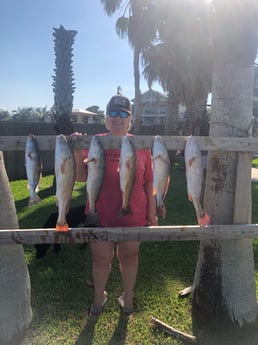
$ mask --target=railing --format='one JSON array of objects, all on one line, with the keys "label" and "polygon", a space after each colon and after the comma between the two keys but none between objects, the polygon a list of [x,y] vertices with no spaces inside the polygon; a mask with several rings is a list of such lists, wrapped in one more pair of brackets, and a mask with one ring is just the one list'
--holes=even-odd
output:
[{"label": "railing", "polygon": [[[72,228],[66,233],[58,232],[54,229],[4,229],[0,230],[0,244],[16,243],[21,244],[27,243],[31,244],[38,243],[76,243],[102,240],[125,241],[176,241],[217,239],[228,240],[250,238],[258,238],[258,224],[232,224],[230,225],[210,225],[204,228],[195,225],[189,226],[182,225],[178,226],[172,226],[109,228]],[[201,151],[220,151],[239,152],[238,166],[238,170],[236,182],[236,193],[245,187],[241,181],[242,172],[246,173],[250,169],[250,180],[251,178],[251,162],[252,152],[258,151],[258,138],[242,137],[234,137],[230,138],[222,137],[195,137],[198,143]],[[0,150],[4,151],[13,150],[21,151],[25,150],[27,136],[2,136],[0,139]],[[184,150],[185,142],[186,137],[178,136],[162,136],[165,142],[168,150]],[[36,136],[40,150],[54,150],[55,144],[56,136]],[[135,136],[131,138],[136,148],[141,149],[151,148],[153,143],[153,136]],[[74,149],[83,149],[89,147],[92,136],[82,136],[78,137],[72,136],[69,139]],[[120,148],[121,142],[121,137],[106,136],[98,138],[102,141],[104,148]],[[239,213],[237,208],[241,208],[241,200],[235,206],[235,214]],[[233,222],[238,223],[236,216]],[[242,195],[240,191],[239,198],[241,199]]]}]

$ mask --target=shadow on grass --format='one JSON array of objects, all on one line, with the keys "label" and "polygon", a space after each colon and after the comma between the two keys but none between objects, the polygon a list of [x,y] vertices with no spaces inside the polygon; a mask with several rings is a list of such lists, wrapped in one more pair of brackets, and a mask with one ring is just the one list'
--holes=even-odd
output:
[{"label": "shadow on grass", "polygon": [[91,345],[93,341],[95,327],[97,321],[89,319],[88,319],[85,327],[81,333],[78,339],[74,344],[75,345]]},{"label": "shadow on grass", "polygon": [[126,336],[128,320],[128,317],[126,316],[120,311],[120,315],[118,323],[114,332],[110,340],[107,345],[124,345],[126,340]]},{"label": "shadow on grass", "polygon": [[[120,316],[118,322],[118,323],[110,340],[108,341],[107,345],[124,345],[126,340],[126,334],[127,330],[128,318],[124,314],[120,312]],[[73,344],[76,345],[89,345],[93,344],[94,333],[97,320],[94,320],[88,319],[85,327],[80,334],[78,340]]]}]

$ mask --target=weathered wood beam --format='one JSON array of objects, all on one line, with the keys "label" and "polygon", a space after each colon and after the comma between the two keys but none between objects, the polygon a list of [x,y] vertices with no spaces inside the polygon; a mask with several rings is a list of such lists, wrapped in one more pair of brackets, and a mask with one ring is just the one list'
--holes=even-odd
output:
[{"label": "weathered wood beam", "polygon": [[82,243],[94,241],[179,241],[212,240],[232,240],[249,238],[250,239],[258,238],[258,224],[249,224],[241,225],[234,224],[232,225],[210,225],[204,229],[197,226],[168,226],[146,227],[136,227],[98,228],[72,228],[67,232],[57,232],[54,228],[50,229],[6,229],[0,230],[0,245],[17,243],[15,244],[57,243]]},{"label": "weathered wood beam", "polygon": [[[227,151],[250,152],[258,151],[258,138],[250,137],[233,137],[229,138],[223,137],[195,137],[202,151],[209,151],[220,150]],[[5,151],[21,151],[25,150],[25,147],[27,136],[0,136],[0,150]],[[186,136],[163,136],[168,150],[184,150]],[[86,136],[67,136],[69,139],[74,149],[83,149],[89,147],[92,136]],[[54,150],[55,144],[56,136],[47,136],[36,136],[40,150]],[[135,136],[131,138],[137,148],[141,149],[150,148],[152,147],[154,135],[146,136]],[[122,138],[114,136],[99,137],[105,148],[120,148]]]}]

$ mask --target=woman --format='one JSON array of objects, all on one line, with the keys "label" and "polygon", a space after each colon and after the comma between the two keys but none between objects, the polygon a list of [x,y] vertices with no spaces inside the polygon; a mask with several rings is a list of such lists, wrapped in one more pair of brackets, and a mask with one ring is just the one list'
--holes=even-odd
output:
[{"label": "woman", "polygon": [[[120,178],[118,168],[120,153],[120,149],[115,150],[105,150],[105,172],[103,184],[100,195],[97,201],[96,206],[101,226],[107,227],[124,226],[134,226],[157,225],[156,208],[156,200],[153,185],[153,176],[151,155],[150,150],[136,150],[136,179],[130,199],[130,207],[133,213],[129,215],[123,216],[118,212],[121,208],[122,200],[120,186]],[[94,300],[89,313],[90,317],[97,317],[103,310],[104,305],[107,300],[107,293],[105,289],[110,272],[114,253],[114,241],[106,241],[104,242],[92,242],[91,246],[93,265],[93,279],[95,291]],[[117,301],[126,315],[130,315],[133,311],[133,294],[138,268],[138,257],[140,242],[118,242],[116,248],[116,252],[120,267],[121,274],[124,286],[124,291]],[[129,99],[121,94],[117,94],[111,98],[107,106],[106,121],[106,126],[109,132],[101,135],[106,135],[123,136],[127,135],[131,125],[132,118],[131,105]],[[87,177],[87,171],[82,161],[87,157],[88,151],[75,151],[76,165],[76,181],[85,181]]]}]

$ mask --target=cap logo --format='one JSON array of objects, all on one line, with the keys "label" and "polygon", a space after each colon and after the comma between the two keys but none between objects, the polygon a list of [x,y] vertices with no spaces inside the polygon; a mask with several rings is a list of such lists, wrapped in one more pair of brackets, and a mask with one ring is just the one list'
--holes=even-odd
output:
[{"label": "cap logo", "polygon": [[126,103],[127,100],[125,98],[121,97],[117,97],[113,99],[113,104],[115,105],[124,106],[128,105]]}]

